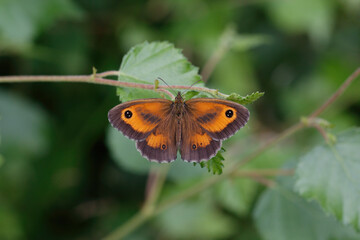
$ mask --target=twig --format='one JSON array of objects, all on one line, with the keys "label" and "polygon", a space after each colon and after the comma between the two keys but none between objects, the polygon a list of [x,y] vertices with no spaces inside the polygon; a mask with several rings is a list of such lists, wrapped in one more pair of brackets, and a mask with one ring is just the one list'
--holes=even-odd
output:
[{"label": "twig", "polygon": [[147,215],[142,214],[142,212],[139,212],[132,217],[132,218],[127,221],[120,227],[111,232],[111,233],[102,239],[107,240],[116,240],[121,239],[129,233],[131,232],[143,223],[150,217]]},{"label": "twig", "polygon": [[292,135],[298,131],[304,128],[305,126],[303,123],[299,122],[282,132],[281,134],[274,137],[268,141],[258,148],[259,149],[243,159],[242,161],[233,163],[233,166],[228,167],[230,174],[231,174],[235,172],[241,167],[259,156],[269,148],[274,145],[275,145],[285,139]]},{"label": "twig", "polygon": [[165,93],[165,94],[169,96],[172,100],[175,99],[175,96],[169,91],[165,89],[157,89],[156,91]]},{"label": "twig", "polygon": [[166,178],[166,175],[168,171],[170,166],[169,164],[164,164],[166,165],[161,165],[156,167],[152,167],[149,174],[147,184],[146,191],[146,195],[145,202],[142,208],[142,213],[143,211],[145,215],[150,215],[152,214],[157,200],[161,189],[163,185]]},{"label": "twig", "polygon": [[119,71],[104,71],[106,72],[98,73],[95,75],[98,77],[103,77],[101,78],[105,77],[112,76],[117,76],[119,75]]},{"label": "twig", "polygon": [[[125,74],[120,72],[114,71],[108,71],[106,72],[100,73],[93,75],[53,76],[55,75],[25,76],[0,76],[0,83],[13,83],[36,82],[69,82],[74,83],[78,82],[105,85],[119,87],[137,88],[150,90],[154,90],[154,84],[146,84],[130,82],[126,82],[114,80],[106,79],[97,76],[111,76],[116,74],[125,75]],[[219,90],[202,87],[194,87],[179,85],[171,85],[167,86],[165,85],[161,85],[156,89],[168,94],[171,98],[173,95],[168,93],[170,92],[161,90],[159,89],[189,89],[202,92],[206,92],[219,97],[225,98],[229,95],[217,92]],[[141,81],[130,76],[126,75],[127,77],[132,78],[138,81]]]},{"label": "twig", "polygon": [[255,181],[266,186],[267,187],[272,188],[276,186],[277,185],[276,182],[270,179],[268,179],[260,175],[256,176],[250,176],[250,178],[251,178]]},{"label": "twig", "polygon": [[312,113],[309,117],[310,118],[314,118],[318,116],[324,111],[341,95],[349,86],[360,74],[360,68],[357,68],[343,83],[331,97],[325,101],[323,105],[322,105]]}]

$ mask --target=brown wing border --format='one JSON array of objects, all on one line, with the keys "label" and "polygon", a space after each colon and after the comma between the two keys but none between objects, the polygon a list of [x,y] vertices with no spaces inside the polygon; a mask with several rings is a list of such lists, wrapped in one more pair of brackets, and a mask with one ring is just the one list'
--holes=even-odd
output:
[{"label": "brown wing border", "polygon": [[141,99],[130,101],[116,105],[116,106],[109,110],[108,115],[108,119],[110,123],[113,127],[121,132],[127,137],[130,139],[139,141],[145,139],[159,124],[158,122],[155,126],[155,123],[153,128],[148,131],[143,133],[141,132],[136,131],[131,125],[122,120],[121,116],[123,110],[131,106],[137,105],[139,104],[150,103],[154,102],[155,99],[157,101],[155,102],[160,102],[169,104],[169,108],[173,102],[169,100],[165,99],[157,98],[150,98],[148,99]]}]

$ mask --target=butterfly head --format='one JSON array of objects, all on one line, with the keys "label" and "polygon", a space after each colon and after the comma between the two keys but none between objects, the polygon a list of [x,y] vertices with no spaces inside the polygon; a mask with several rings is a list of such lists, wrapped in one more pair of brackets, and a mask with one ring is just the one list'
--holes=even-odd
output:
[{"label": "butterfly head", "polygon": [[182,103],[183,102],[183,98],[181,93],[179,92],[178,92],[176,97],[175,98],[175,102],[180,103]]}]

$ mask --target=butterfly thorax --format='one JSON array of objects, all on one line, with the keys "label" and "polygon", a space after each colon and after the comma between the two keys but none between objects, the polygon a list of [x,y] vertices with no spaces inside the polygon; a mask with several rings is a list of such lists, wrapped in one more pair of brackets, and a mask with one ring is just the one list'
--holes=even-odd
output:
[{"label": "butterfly thorax", "polygon": [[174,105],[174,109],[175,113],[178,118],[181,118],[182,114],[184,110],[184,101],[183,97],[182,97],[180,92],[179,91],[175,99]]}]

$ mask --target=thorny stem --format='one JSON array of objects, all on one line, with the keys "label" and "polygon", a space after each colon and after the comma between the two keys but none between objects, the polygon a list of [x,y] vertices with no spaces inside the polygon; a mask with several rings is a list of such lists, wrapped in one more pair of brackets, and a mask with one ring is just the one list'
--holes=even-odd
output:
[{"label": "thorny stem", "polygon": [[[114,76],[121,75],[129,77],[141,82],[141,80],[135,78],[127,75],[119,71],[108,71],[106,72],[88,75],[58,76],[49,75],[35,76],[0,76],[0,83],[12,83],[35,82],[69,82],[74,83],[79,82],[96,84],[120,87],[137,88],[150,90],[154,90],[154,84],[147,84],[130,82],[126,82],[114,80],[106,79],[101,77]],[[157,90],[161,91],[167,94],[171,97],[174,97],[165,89],[191,89],[197,91],[210,93],[214,96],[225,98],[229,95],[227,95],[219,92],[215,89],[210,89],[210,88],[190,86],[176,85],[168,86],[160,85]]]}]

